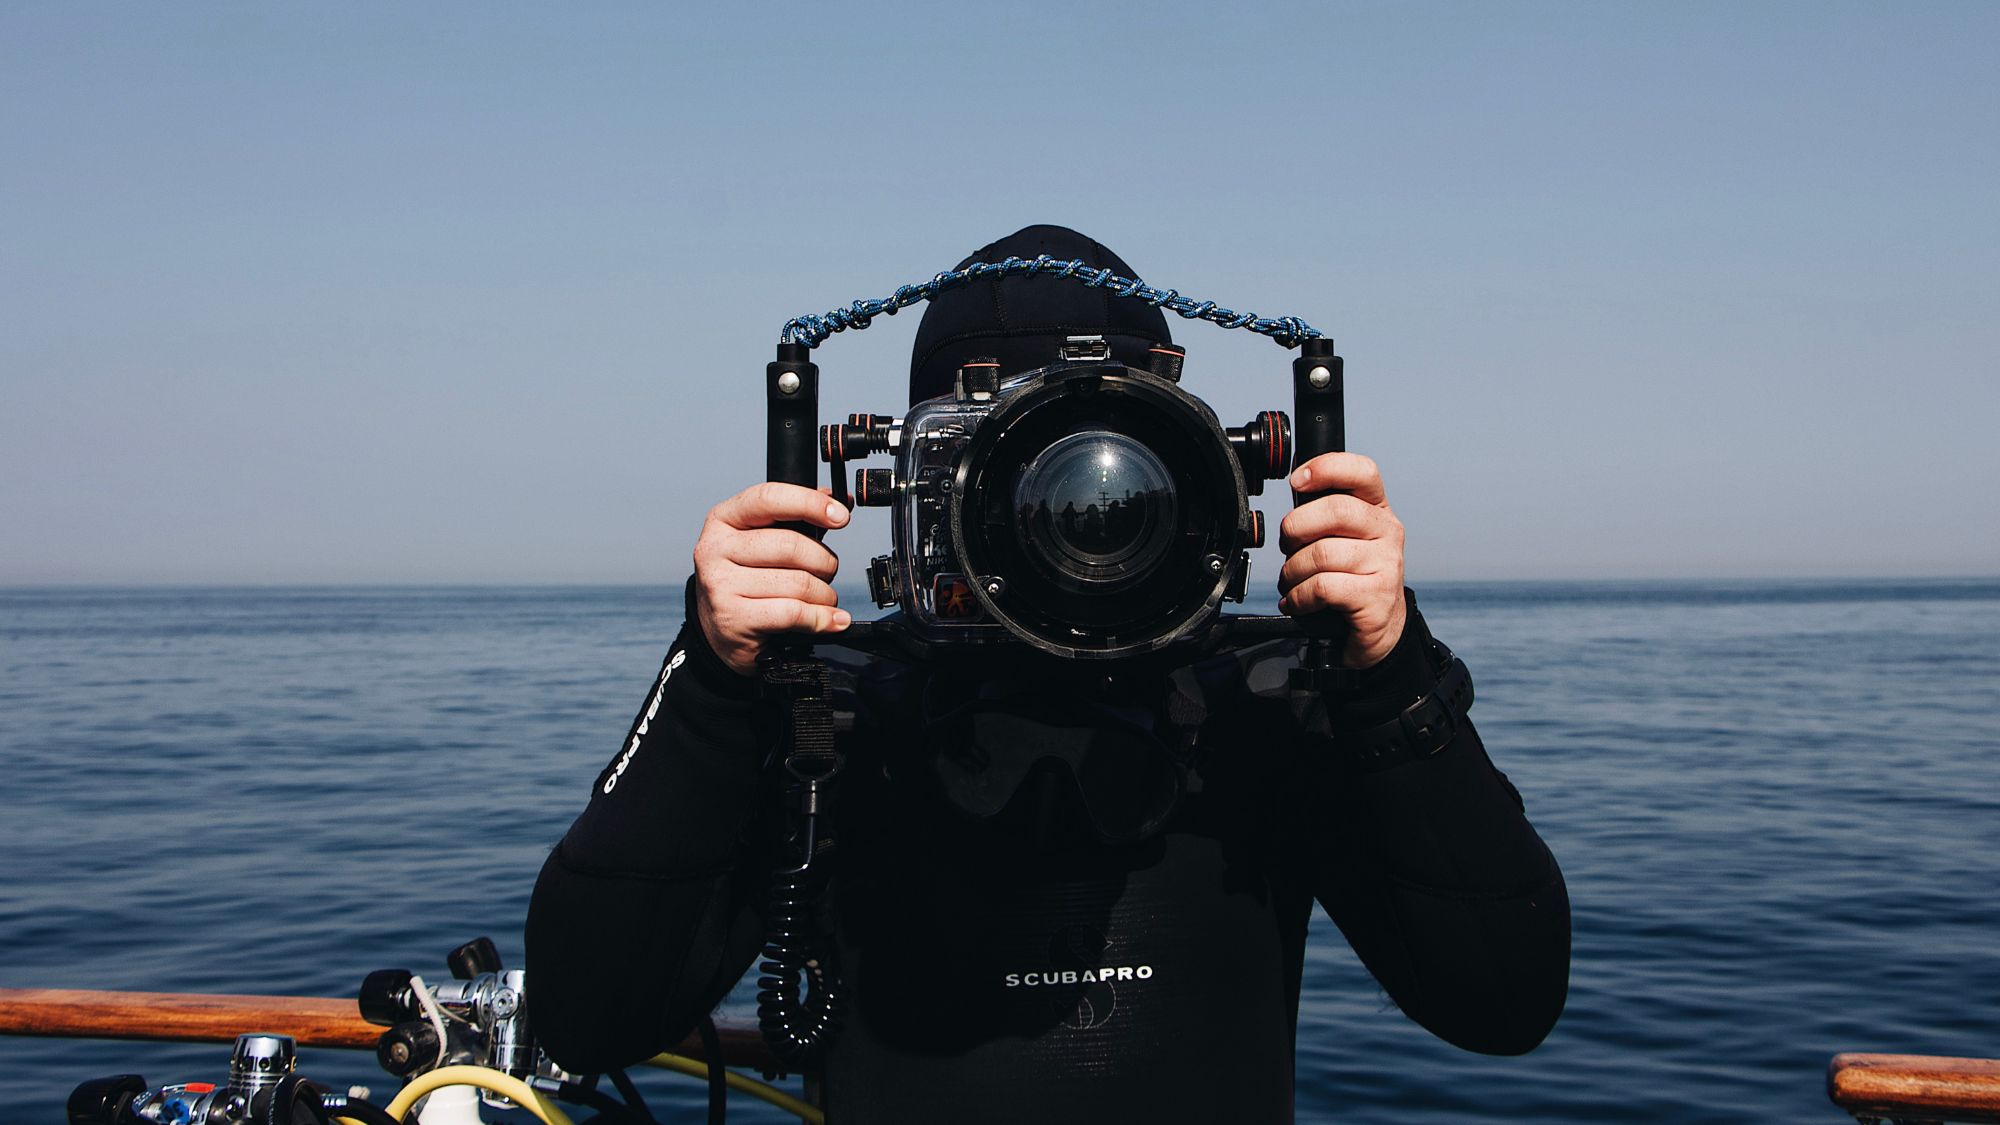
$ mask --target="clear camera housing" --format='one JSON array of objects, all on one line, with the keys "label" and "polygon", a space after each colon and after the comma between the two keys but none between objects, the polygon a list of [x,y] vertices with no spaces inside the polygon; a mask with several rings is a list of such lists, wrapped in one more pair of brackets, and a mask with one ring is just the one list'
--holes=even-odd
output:
[{"label": "clear camera housing", "polygon": [[[909,633],[924,643],[970,645],[1023,641],[1054,656],[1095,660],[1127,659],[1200,639],[1219,616],[1224,598],[1241,599],[1249,563],[1245,549],[1261,538],[1261,520],[1247,502],[1264,477],[1248,480],[1242,463],[1243,431],[1225,431],[1209,408],[1162,375],[1093,356],[1000,379],[993,365],[968,365],[954,393],[917,404],[890,437],[897,460],[891,478],[895,552],[870,575],[878,602],[899,604]],[[1275,447],[1282,455],[1289,428],[1272,412]]]}]

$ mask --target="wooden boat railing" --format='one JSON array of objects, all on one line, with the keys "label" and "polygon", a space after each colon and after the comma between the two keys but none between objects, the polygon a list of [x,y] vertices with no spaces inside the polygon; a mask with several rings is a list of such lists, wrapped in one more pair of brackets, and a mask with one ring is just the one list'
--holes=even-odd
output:
[{"label": "wooden boat railing", "polygon": [[[256,1032],[289,1035],[302,1047],[373,1051],[384,1028],[362,1019],[356,999],[38,989],[0,989],[0,1035],[43,1037],[230,1043],[240,1034]],[[752,1023],[717,1021],[724,1065],[768,1073],[783,1070]],[[698,1036],[691,1035],[672,1051],[693,1059],[708,1061]]]},{"label": "wooden boat railing", "polygon": [[1906,1055],[1845,1053],[1832,1058],[1827,1073],[1828,1098],[1862,1122],[1963,1123],[1970,1125],[2000,1125],[2000,1060]]},{"label": "wooden boat railing", "polygon": [[[302,1047],[372,1051],[384,1029],[361,1018],[356,999],[335,998],[0,988],[0,1035],[128,1040],[229,1043],[242,1033],[257,1032],[290,1035]],[[1954,1123],[2000,1125],[2000,1060],[1903,1055],[1846,1053],[1832,1058],[1825,1083],[1832,1103],[1864,1122]],[[782,1070],[752,1023],[718,1020],[724,1065],[768,1073]],[[673,1049],[676,1054],[707,1062],[699,1037],[691,1036]]]}]

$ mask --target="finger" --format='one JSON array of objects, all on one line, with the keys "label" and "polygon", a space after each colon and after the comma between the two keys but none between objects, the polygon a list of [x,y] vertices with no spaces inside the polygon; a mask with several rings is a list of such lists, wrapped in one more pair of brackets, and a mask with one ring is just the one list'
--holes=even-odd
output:
[{"label": "finger", "polygon": [[1280,571],[1278,585],[1281,594],[1318,573],[1326,572],[1360,574],[1380,573],[1392,559],[1379,541],[1342,538],[1326,538],[1306,545],[1287,559]]},{"label": "finger", "polygon": [[790,633],[825,633],[843,631],[851,622],[851,614],[834,606],[785,598],[742,599],[735,609],[736,623],[743,631],[762,636]]},{"label": "finger", "polygon": [[772,528],[763,528],[731,533],[718,542],[716,556],[743,568],[777,568],[803,571],[830,582],[838,572],[838,557],[822,544],[794,531]]},{"label": "finger", "polygon": [[1379,468],[1373,460],[1363,455],[1345,452],[1325,453],[1298,467],[1289,478],[1289,485],[1297,492],[1314,493],[1336,490],[1349,493],[1370,504],[1386,504],[1386,497]]},{"label": "finger", "polygon": [[837,605],[838,595],[828,583],[802,570],[770,568],[742,568],[738,567],[721,576],[715,587],[716,593],[725,598],[755,599],[789,599],[824,605]]},{"label": "finger", "polygon": [[848,509],[830,500],[826,493],[796,485],[773,482],[765,482],[743,491],[717,505],[710,513],[710,518],[738,529],[769,527],[782,522],[800,521],[826,528],[839,528],[849,520]]},{"label": "finger", "polygon": [[1293,553],[1305,544],[1327,537],[1339,537],[1359,539],[1395,539],[1401,535],[1401,524],[1389,509],[1367,503],[1359,497],[1342,493],[1334,493],[1311,501],[1289,512],[1280,523],[1280,547],[1286,554]]},{"label": "finger", "polygon": [[1377,583],[1373,576],[1331,572],[1320,572],[1295,585],[1280,598],[1280,610],[1289,615],[1304,615],[1326,610],[1353,611],[1370,604]]}]

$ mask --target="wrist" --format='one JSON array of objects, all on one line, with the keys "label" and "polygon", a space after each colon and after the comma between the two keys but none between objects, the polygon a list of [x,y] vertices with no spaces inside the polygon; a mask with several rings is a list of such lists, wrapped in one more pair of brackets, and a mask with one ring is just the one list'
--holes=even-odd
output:
[{"label": "wrist", "polygon": [[688,653],[688,662],[697,679],[713,692],[726,697],[739,698],[754,696],[757,689],[757,680],[754,672],[740,672],[718,654],[706,633],[698,608],[696,577],[691,575],[685,587],[684,602],[685,621],[678,644]]},{"label": "wrist", "polygon": [[1350,730],[1371,726],[1390,720],[1436,685],[1442,670],[1436,658],[1434,642],[1415,600],[1414,591],[1404,590],[1404,622],[1397,641],[1380,660],[1358,672],[1353,687],[1327,699],[1329,724],[1337,729]]},{"label": "wrist", "polygon": [[1404,586],[1394,600],[1386,624],[1369,637],[1351,627],[1342,652],[1342,663],[1344,667],[1365,673],[1379,666],[1397,652],[1408,630],[1412,594]]}]

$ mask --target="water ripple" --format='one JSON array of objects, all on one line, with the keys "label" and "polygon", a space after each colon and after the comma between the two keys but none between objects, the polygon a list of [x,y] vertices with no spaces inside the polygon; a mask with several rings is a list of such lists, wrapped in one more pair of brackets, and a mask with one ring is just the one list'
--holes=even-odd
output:
[{"label": "water ripple", "polygon": [[[1299,1120],[1310,1122],[1838,1122],[1819,1085],[1826,1058],[1838,1050],[2000,1055],[2000,677],[2000,581],[1465,584],[1426,589],[1426,613],[1479,679],[1478,722],[1565,867],[1576,909],[1575,968],[1568,1014],[1544,1048],[1520,1060],[1468,1056],[1426,1035],[1388,1004],[1324,917],[1315,917],[1299,1018]],[[0,749],[8,814],[0,819],[0,985],[349,995],[366,971],[393,965],[436,971],[447,947],[485,932],[517,963],[520,922],[534,874],[628,723],[680,618],[679,588],[361,590],[0,590]],[[83,1078],[136,1069],[155,1080],[215,1077],[219,1048],[0,1039],[0,1101],[11,1119],[59,1122],[66,1091]],[[307,1072],[336,1083],[388,1084],[364,1055],[306,1051]],[[663,1079],[648,1088],[654,1105],[695,1116],[700,1088]],[[785,1120],[739,1102],[733,1121]]]}]

